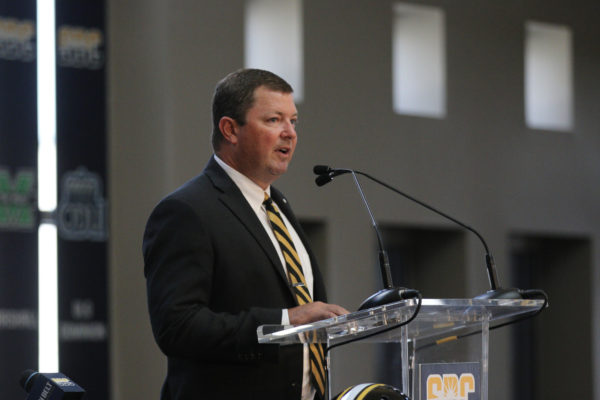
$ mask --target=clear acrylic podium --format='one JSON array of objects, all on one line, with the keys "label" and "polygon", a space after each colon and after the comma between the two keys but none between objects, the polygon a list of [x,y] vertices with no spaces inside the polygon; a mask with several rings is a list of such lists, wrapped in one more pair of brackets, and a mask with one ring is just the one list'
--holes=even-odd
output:
[{"label": "clear acrylic podium", "polygon": [[[398,343],[401,349],[401,390],[413,400],[424,400],[428,398],[478,399],[487,400],[489,328],[514,318],[537,311],[543,304],[543,300],[525,300],[503,299],[486,300],[466,299],[423,299],[420,311],[416,318],[408,324],[401,325],[412,317],[418,303],[416,299],[410,299],[300,326],[262,325],[257,330],[259,343],[286,344],[306,343],[309,339],[330,346],[356,338],[362,338],[380,330],[396,326],[387,332],[363,339],[365,342],[384,343]],[[331,391],[331,379],[335,372],[330,369],[330,356],[327,356],[328,380],[330,397],[334,395]]]}]

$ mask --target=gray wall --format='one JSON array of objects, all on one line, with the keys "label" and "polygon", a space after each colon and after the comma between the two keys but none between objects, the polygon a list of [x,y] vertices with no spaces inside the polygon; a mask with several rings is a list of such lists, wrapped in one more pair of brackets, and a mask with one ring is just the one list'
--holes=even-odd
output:
[{"label": "gray wall", "polygon": [[[374,235],[349,178],[318,189],[313,182],[312,165],[322,163],[363,170],[428,201],[480,229],[496,257],[502,283],[509,283],[509,237],[512,232],[588,237],[592,244],[592,324],[573,329],[593,329],[592,338],[600,335],[598,253],[595,246],[600,239],[600,129],[600,13],[596,0],[508,1],[496,2],[476,0],[449,2],[434,0],[418,2],[442,7],[446,14],[448,116],[441,120],[395,115],[391,108],[391,0],[304,0],[305,69],[305,101],[300,105],[299,142],[291,169],[276,185],[288,195],[299,217],[326,224],[325,267],[330,300],[353,309],[380,284],[369,268],[374,264]],[[115,400],[157,398],[167,364],[152,339],[146,310],[141,243],[145,221],[156,201],[200,171],[210,155],[210,99],[215,82],[228,72],[243,66],[243,1],[153,0],[108,1],[111,242],[112,379]],[[574,44],[575,128],[573,133],[536,131],[524,127],[523,46],[524,21],[531,19],[568,25],[572,28]],[[377,187],[365,185],[377,219],[388,225],[448,228],[452,225]],[[504,331],[492,333],[490,399],[510,398],[510,336]],[[474,237],[466,236],[465,291],[455,297],[476,295],[488,289],[481,246]],[[342,374],[350,383],[366,381],[356,368],[344,368]],[[592,345],[595,373],[597,377],[600,354],[597,339]],[[346,365],[358,355],[343,354],[336,365]]]}]

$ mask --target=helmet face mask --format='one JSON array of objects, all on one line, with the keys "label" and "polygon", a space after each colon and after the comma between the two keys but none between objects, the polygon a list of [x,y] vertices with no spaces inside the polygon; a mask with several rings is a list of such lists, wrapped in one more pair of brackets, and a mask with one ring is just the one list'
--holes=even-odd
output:
[{"label": "helmet face mask", "polygon": [[364,383],[349,387],[333,398],[336,400],[355,400],[359,398],[365,400],[408,400],[410,399],[398,389],[389,385],[373,383]]}]

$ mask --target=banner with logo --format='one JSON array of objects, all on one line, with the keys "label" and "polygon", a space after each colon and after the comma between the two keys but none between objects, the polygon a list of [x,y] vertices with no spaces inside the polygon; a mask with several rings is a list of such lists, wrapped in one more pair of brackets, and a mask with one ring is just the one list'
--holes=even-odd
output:
[{"label": "banner with logo", "polygon": [[36,0],[0,0],[0,399],[15,399],[24,398],[25,393],[19,385],[20,374],[26,369],[36,369],[38,362],[38,335],[37,330],[38,290],[37,187],[36,183],[37,161],[37,98],[36,75],[36,43],[35,28]]},{"label": "banner with logo", "polygon": [[58,192],[59,199],[56,217],[58,231],[59,287],[60,370],[87,391],[86,400],[110,400],[109,381],[108,311],[107,280],[107,204],[105,78],[106,35],[104,28],[104,0],[73,1],[56,0],[57,66],[57,156],[59,185]]}]

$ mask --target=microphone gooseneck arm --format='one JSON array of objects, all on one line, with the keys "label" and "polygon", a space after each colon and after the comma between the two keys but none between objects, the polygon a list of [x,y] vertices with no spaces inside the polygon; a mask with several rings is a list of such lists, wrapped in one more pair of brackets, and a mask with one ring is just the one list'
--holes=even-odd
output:
[{"label": "microphone gooseneck arm", "polygon": [[313,172],[317,175],[315,181],[318,186],[322,186],[332,181],[333,177],[347,173],[352,173],[353,177],[356,186],[361,196],[363,202],[367,210],[377,237],[379,250],[379,264],[384,288],[370,296],[361,303],[358,310],[362,310],[414,297],[418,291],[401,287],[394,287],[391,272],[388,256],[384,248],[382,238],[377,224],[361,186],[356,175],[357,171],[349,169],[333,169],[327,166],[318,165],[313,168]]},{"label": "microphone gooseneck arm", "polygon": [[383,245],[383,242],[380,231],[371,210],[361,186],[357,178],[355,171],[350,170],[354,181],[357,188],[371,220],[372,225],[375,231],[378,242],[379,254],[379,261],[383,281],[385,289],[393,289],[393,283],[391,275],[391,270],[387,253]]},{"label": "microphone gooseneck arm", "polygon": [[493,257],[485,240],[480,233],[470,226],[416,198],[366,173],[357,170],[343,169],[338,169],[323,165],[317,165],[313,168],[313,172],[318,175],[315,181],[319,187],[329,182],[336,176],[346,173],[359,174],[418,204],[431,211],[451,221],[476,235],[482,244],[486,253],[485,258],[488,278],[491,290],[477,298],[517,298],[522,296],[513,289],[504,289],[500,286]]},{"label": "microphone gooseneck arm", "polygon": [[354,170],[354,173],[362,175],[404,197],[426,208],[470,231],[476,235],[484,247],[486,254],[486,264],[491,290],[496,290],[500,287],[496,271],[495,264],[493,257],[486,242],[480,233],[470,226],[439,210],[408,194],[397,189],[386,183],[363,172]]}]

